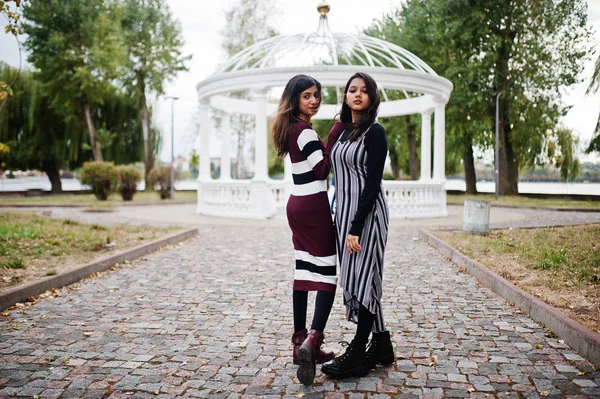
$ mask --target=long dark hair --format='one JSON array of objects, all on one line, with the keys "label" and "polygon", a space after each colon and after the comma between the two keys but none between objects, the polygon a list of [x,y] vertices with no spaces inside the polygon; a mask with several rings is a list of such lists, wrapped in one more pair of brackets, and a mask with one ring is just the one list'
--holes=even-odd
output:
[{"label": "long dark hair", "polygon": [[299,120],[299,103],[300,95],[306,90],[315,85],[320,93],[321,91],[321,84],[315,79],[309,76],[303,75],[296,75],[288,81],[281,97],[276,115],[273,123],[272,130],[273,141],[278,153],[278,157],[283,157],[289,152],[288,138],[290,129],[293,123]]},{"label": "long dark hair", "polygon": [[[345,87],[340,116],[341,122],[347,125],[352,125],[353,129],[348,138],[351,142],[357,140],[375,120],[377,116],[380,103],[380,94],[376,83],[370,75],[361,72],[357,72],[349,79]],[[358,121],[354,123],[352,121],[352,112],[346,101],[346,94],[353,79],[360,78],[364,80],[369,100],[369,107],[361,115]]]}]

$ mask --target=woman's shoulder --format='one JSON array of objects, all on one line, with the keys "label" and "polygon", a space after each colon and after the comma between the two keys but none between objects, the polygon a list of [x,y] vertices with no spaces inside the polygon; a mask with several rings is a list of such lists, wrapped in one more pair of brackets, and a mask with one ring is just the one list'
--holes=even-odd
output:
[{"label": "woman's shoulder", "polygon": [[295,121],[292,125],[290,129],[290,133],[294,135],[299,135],[305,130],[313,130],[313,129],[312,125],[308,122],[301,120],[297,121]]},{"label": "woman's shoulder", "polygon": [[381,144],[387,141],[387,137],[385,128],[380,124],[378,122],[374,122],[370,127],[366,134],[365,141],[366,139],[366,144],[373,144],[377,143]]},{"label": "woman's shoulder", "polygon": [[384,135],[386,134],[386,130],[385,129],[380,123],[376,121],[371,126],[369,130],[370,132],[376,134],[374,135],[379,135],[383,134]]}]

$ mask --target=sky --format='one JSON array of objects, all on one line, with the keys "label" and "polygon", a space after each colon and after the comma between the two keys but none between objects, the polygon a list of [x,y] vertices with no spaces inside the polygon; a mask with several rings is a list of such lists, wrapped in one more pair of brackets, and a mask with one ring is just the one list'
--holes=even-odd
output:
[{"label": "sky", "polygon": [[[226,58],[221,46],[221,32],[225,26],[225,12],[235,0],[212,1],[166,0],[173,14],[180,22],[185,43],[184,53],[194,55],[188,64],[189,71],[180,73],[175,80],[166,84],[165,95],[178,97],[174,104],[174,154],[189,157],[192,148],[198,148],[198,141],[194,125],[197,102],[195,87],[197,83],[211,76],[217,68]],[[397,7],[400,0],[328,0],[332,10],[328,13],[329,26],[333,32],[357,33],[388,12]],[[563,101],[573,107],[564,119],[564,125],[572,130],[579,136],[582,144],[590,141],[600,108],[600,94],[586,96],[585,92],[592,74],[593,62],[589,61],[583,74],[584,82],[565,91]],[[319,18],[316,8],[319,0],[276,0],[276,17],[273,22],[280,34],[308,33],[316,30]],[[163,142],[159,156],[163,161],[169,161],[171,154],[171,102],[163,97],[154,99],[154,121],[163,133]],[[15,40],[8,35],[0,34],[0,59],[14,66],[18,66],[18,50]],[[594,30],[594,44],[600,52],[600,0],[588,0],[588,23]],[[581,156],[582,160],[600,161],[600,156]],[[218,156],[218,145],[211,149],[211,156]]]}]

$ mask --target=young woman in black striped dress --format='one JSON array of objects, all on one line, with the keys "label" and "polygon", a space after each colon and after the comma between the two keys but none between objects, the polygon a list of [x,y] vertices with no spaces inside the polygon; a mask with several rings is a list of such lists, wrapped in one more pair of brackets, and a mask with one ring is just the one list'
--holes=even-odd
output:
[{"label": "young woman in black striped dress", "polygon": [[[274,142],[280,157],[289,154],[292,163],[293,187],[286,208],[288,222],[291,229],[296,261],[292,298],[293,302],[294,330],[292,337],[294,363],[299,364],[297,376],[304,385],[311,385],[315,376],[315,363],[322,363],[333,358],[335,353],[322,350],[323,334],[333,303],[337,284],[335,234],[327,193],[327,178],[330,172],[328,149],[312,127],[310,120],[318,112],[321,102],[321,84],[310,76],[297,75],[288,82],[282,95],[272,129]],[[306,329],[306,320],[308,291],[317,291],[314,313],[310,331]]]},{"label": "young woman in black striped dress", "polygon": [[[376,120],[380,99],[376,82],[366,73],[357,73],[351,77],[345,88],[340,117],[341,122],[336,123],[332,131],[344,131],[329,153],[335,180],[336,209],[335,221],[340,267],[340,286],[343,290],[344,301],[348,320],[357,323],[357,330],[354,338],[342,355],[324,364],[321,369],[325,374],[338,379],[363,376],[379,364],[388,365],[394,363],[394,353],[389,333],[386,329],[381,305],[384,255],[387,238],[389,219],[385,195],[381,186],[383,171],[388,149],[385,129]],[[370,332],[374,334],[369,344]]]}]

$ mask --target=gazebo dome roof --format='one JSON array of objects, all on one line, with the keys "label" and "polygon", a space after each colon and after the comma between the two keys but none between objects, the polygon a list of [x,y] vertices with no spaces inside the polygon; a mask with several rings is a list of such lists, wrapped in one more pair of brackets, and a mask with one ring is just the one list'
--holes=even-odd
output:
[{"label": "gazebo dome roof", "polygon": [[215,74],[248,70],[269,68],[306,67],[325,65],[345,65],[375,67],[388,67],[406,70],[412,70],[436,76],[438,75],[422,60],[410,52],[401,47],[387,41],[362,34],[332,33],[328,24],[327,14],[329,7],[325,2],[321,2],[317,8],[321,14],[317,31],[305,34],[283,35],[274,37],[258,42],[236,54],[219,67]]}]

